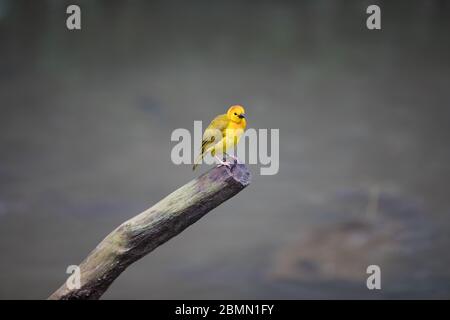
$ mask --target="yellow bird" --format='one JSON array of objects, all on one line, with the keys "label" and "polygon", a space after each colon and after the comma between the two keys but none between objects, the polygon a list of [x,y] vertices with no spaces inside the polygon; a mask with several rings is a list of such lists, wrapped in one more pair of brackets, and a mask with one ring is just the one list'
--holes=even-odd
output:
[{"label": "yellow bird", "polygon": [[[226,156],[229,156],[238,162],[237,157],[227,154],[228,150],[232,149],[236,146],[246,127],[245,111],[242,105],[233,105],[228,110],[226,114],[219,115],[213,119],[203,134],[202,143],[200,154],[194,162],[193,171],[197,167],[200,161],[209,153],[217,159],[220,166],[224,165],[230,167],[230,162],[226,161]],[[218,157],[219,154],[223,155],[223,160]]]}]

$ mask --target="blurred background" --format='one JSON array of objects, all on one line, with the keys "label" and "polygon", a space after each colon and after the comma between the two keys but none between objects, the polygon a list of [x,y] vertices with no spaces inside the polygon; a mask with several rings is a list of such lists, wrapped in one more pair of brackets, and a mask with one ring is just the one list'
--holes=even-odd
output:
[{"label": "blurred background", "polygon": [[[450,1],[336,1],[328,0],[288,1],[120,1],[0,0],[0,299],[45,299],[65,281],[67,265],[78,264],[115,226],[142,211],[199,174],[186,165],[176,166],[170,160],[172,130],[179,128],[193,129],[193,120],[208,121],[237,102],[246,106],[249,128],[280,128],[280,172],[273,176],[259,176],[259,165],[252,165],[253,184],[179,235],[127,269],[113,284],[103,298],[112,299],[179,299],[424,298],[450,298],[450,194],[450,125]],[[69,4],[79,4],[82,12],[82,31],[67,31],[65,10]],[[373,3],[381,7],[382,31],[371,31],[366,28],[366,8]],[[368,290],[366,269],[371,263],[382,267],[382,290]]]}]

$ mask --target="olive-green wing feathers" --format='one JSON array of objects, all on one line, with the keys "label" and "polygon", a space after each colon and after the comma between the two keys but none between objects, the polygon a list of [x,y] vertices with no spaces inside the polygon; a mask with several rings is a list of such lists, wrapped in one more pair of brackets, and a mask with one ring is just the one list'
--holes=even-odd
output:
[{"label": "olive-green wing feathers", "polygon": [[194,163],[193,170],[197,167],[198,163],[203,157],[209,148],[213,146],[217,143],[219,138],[224,136],[226,129],[228,125],[229,121],[226,114],[222,114],[214,118],[206,129],[203,135],[202,139],[202,143],[201,150],[200,154]]},{"label": "olive-green wing feathers", "polygon": [[223,114],[218,116],[212,120],[208,127],[205,130],[202,140],[202,144],[201,153],[203,153],[211,146],[217,143],[219,138],[224,136],[229,121],[226,115],[227,114]]}]

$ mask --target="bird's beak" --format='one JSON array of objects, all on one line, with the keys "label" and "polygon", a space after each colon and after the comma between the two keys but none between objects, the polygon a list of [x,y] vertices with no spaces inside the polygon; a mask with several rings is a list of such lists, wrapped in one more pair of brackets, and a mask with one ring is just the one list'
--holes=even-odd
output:
[{"label": "bird's beak", "polygon": [[245,114],[240,114],[238,117],[242,119],[243,118],[245,118]]}]

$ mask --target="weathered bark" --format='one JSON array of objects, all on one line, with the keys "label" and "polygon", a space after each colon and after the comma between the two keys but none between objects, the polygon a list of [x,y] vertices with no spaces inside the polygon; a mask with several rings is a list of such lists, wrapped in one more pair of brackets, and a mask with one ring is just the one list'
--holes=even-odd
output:
[{"label": "weathered bark", "polygon": [[244,164],[236,164],[230,169],[226,167],[216,167],[178,189],[147,210],[123,223],[106,237],[88,256],[79,266],[81,273],[81,287],[77,289],[69,289],[65,283],[48,298],[51,299],[99,299],[117,277],[131,264],[181,232],[200,218],[223,202],[232,197],[244,188],[250,183],[250,173]]}]

